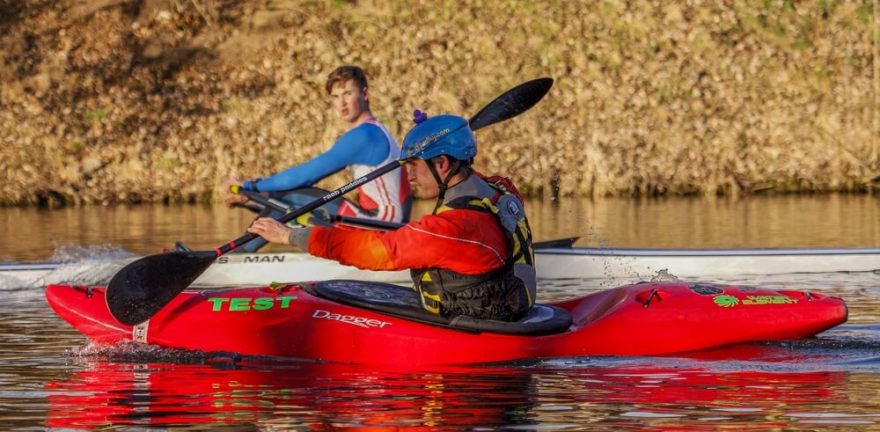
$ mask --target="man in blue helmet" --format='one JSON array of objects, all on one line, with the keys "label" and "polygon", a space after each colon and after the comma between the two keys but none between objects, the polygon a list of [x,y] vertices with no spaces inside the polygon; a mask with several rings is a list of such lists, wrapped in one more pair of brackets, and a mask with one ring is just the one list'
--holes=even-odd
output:
[{"label": "man in blue helmet", "polygon": [[451,115],[440,115],[430,118],[416,110],[415,126],[405,137],[401,157],[406,160],[408,178],[419,198],[437,198],[434,212],[393,231],[382,232],[356,229],[338,229],[321,227],[291,228],[268,218],[257,219],[248,230],[272,242],[296,245],[312,254],[364,269],[379,270],[411,269],[415,289],[419,292],[423,307],[428,311],[449,318],[461,315],[512,322],[524,316],[534,303],[536,291],[534,261],[530,231],[521,199],[509,180],[498,178],[484,178],[472,170],[471,165],[476,154],[476,141],[466,119]]}]

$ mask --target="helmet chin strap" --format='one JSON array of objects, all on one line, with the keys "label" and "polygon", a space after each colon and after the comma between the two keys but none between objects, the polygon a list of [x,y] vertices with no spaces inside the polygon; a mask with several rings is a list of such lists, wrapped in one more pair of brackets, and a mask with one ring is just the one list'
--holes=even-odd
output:
[{"label": "helmet chin strap", "polygon": [[444,202],[445,195],[449,187],[448,184],[451,178],[459,172],[460,172],[464,164],[459,160],[450,158],[451,169],[443,181],[436,167],[433,159],[428,161],[427,164],[430,171],[438,185],[439,191],[438,197],[433,210],[431,214],[436,214],[439,208]]}]

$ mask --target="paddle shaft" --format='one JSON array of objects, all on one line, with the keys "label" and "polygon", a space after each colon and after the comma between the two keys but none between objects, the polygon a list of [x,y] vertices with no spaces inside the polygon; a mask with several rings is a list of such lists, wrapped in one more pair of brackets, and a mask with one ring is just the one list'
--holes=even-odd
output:
[{"label": "paddle shaft", "polygon": [[[337,189],[318,199],[312,201],[301,207],[287,213],[276,219],[280,223],[286,223],[323,205],[347,193],[356,188],[400,167],[404,161],[400,160],[395,160]],[[245,234],[215,249],[216,256],[220,256],[260,236],[250,233]]]},{"label": "paddle shaft", "polygon": [[[255,202],[278,212],[286,214],[294,210],[294,208],[289,206],[286,202],[262,195],[258,192],[243,190],[234,185],[231,189],[231,192],[240,194]],[[338,215],[334,215],[332,222],[340,222],[351,225],[386,230],[393,230],[401,227],[405,224],[369,219]]]}]

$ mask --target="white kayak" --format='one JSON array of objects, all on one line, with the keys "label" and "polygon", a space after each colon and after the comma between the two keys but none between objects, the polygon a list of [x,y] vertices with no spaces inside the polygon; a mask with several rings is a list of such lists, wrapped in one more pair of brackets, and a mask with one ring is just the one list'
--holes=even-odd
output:
[{"label": "white kayak", "polygon": [[[766,275],[796,273],[860,272],[880,270],[880,248],[815,249],[611,249],[560,247],[539,249],[536,253],[536,265],[539,279],[574,279],[627,278],[649,280],[663,271],[680,278],[699,278],[747,275]],[[266,285],[275,282],[289,282],[315,280],[344,279],[398,283],[409,283],[409,272],[366,271],[302,253],[283,253],[228,254],[220,257],[193,284],[202,286],[245,285]],[[100,273],[94,271],[95,262],[60,264],[49,263],[29,264],[0,264],[0,280],[4,286],[41,286],[51,283],[101,283],[103,278],[107,280],[120,268],[133,259],[124,259],[110,263],[102,260]]]},{"label": "white kayak", "polygon": [[649,279],[663,270],[680,278],[696,278],[750,275],[767,275],[801,273],[865,272],[880,270],[880,248],[806,248],[744,249],[606,249],[584,248],[550,248],[541,250],[537,260],[539,277],[551,275],[557,278],[599,278],[634,277]]}]

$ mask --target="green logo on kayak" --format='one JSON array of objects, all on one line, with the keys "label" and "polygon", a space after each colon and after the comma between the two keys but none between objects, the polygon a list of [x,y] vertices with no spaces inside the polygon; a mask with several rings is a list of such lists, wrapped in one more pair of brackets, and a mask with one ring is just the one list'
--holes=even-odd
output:
[{"label": "green logo on kayak", "polygon": [[794,304],[798,303],[798,300],[785,296],[768,296],[752,295],[746,296],[743,300],[731,295],[720,295],[715,297],[714,298],[714,303],[720,307],[733,307],[739,304],[746,305],[767,305],[790,304]]},{"label": "green logo on kayak", "polygon": [[721,307],[731,307],[736,306],[739,302],[739,298],[729,295],[720,295],[713,298],[715,303],[715,304]]},{"label": "green logo on kayak", "polygon": [[794,304],[798,303],[798,300],[785,296],[758,296],[751,295],[742,300],[742,305],[759,305],[782,304]]},{"label": "green logo on kayak", "polygon": [[275,308],[280,309],[285,309],[289,307],[291,301],[296,299],[296,296],[274,297],[260,297],[256,298],[246,297],[236,297],[232,298],[218,297],[213,297],[208,299],[212,304],[212,312],[228,311],[233,312],[254,310],[258,312]]}]

